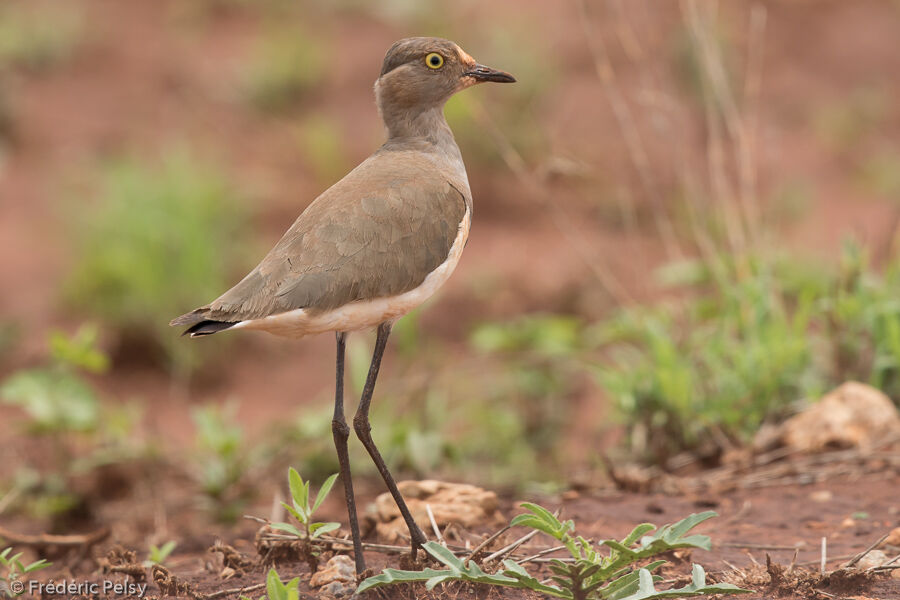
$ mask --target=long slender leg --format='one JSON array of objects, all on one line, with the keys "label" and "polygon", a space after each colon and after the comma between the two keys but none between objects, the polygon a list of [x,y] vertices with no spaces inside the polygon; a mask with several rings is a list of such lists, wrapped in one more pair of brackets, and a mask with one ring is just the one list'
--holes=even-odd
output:
[{"label": "long slender leg", "polygon": [[337,345],[335,406],[332,424],[332,431],[340,467],[340,476],[343,482],[344,490],[354,549],[356,570],[358,575],[366,569],[363,553],[356,509],[349,462],[348,441],[350,430],[345,420],[343,404],[344,366],[346,336],[345,332],[336,332]]},{"label": "long slender leg", "polygon": [[413,556],[419,547],[427,541],[424,535],[415,522],[398,488],[371,436],[371,425],[369,419],[369,409],[382,358],[392,325],[389,321],[378,326],[375,349],[360,403],[353,420],[355,432],[370,455],[396,503],[409,529]]}]

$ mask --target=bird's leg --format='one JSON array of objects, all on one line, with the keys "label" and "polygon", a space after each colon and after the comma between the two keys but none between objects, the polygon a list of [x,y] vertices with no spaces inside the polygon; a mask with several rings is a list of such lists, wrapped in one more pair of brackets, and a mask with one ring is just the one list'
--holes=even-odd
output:
[{"label": "bird's leg", "polygon": [[354,548],[356,572],[360,574],[366,569],[356,509],[349,462],[348,441],[350,430],[345,420],[343,404],[344,366],[346,336],[345,332],[336,332],[337,345],[335,406],[332,424],[332,431],[340,467],[340,476],[343,483],[348,514]]},{"label": "bird's leg", "polygon": [[424,535],[414,520],[397,486],[371,436],[371,425],[369,419],[369,409],[375,384],[379,371],[382,358],[391,329],[391,322],[385,322],[378,326],[375,349],[359,406],[353,420],[355,432],[370,455],[397,505],[409,529],[413,556],[418,548],[427,541]]}]

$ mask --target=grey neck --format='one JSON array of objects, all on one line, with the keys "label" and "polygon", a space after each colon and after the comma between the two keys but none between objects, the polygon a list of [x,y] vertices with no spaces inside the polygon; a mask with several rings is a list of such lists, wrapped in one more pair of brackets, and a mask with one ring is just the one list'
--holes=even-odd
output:
[{"label": "grey neck", "polygon": [[389,136],[381,149],[388,151],[398,151],[415,150],[434,154],[437,159],[454,173],[460,185],[468,188],[468,179],[461,153],[443,113],[443,105],[438,105],[416,113],[405,112],[392,114],[383,110],[381,112]]},{"label": "grey neck", "polygon": [[443,105],[437,105],[418,112],[382,109],[381,114],[387,130],[388,138],[386,145],[390,146],[425,143],[434,146],[438,151],[447,152],[454,156],[460,154],[451,130],[443,114]]}]

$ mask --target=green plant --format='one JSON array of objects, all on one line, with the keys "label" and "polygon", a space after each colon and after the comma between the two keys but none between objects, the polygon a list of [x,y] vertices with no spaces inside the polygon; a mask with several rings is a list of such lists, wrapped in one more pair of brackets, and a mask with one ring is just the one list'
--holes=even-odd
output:
[{"label": "green plant", "polygon": [[0,71],[9,67],[21,68],[31,71],[40,71],[45,70],[59,63],[69,56],[82,38],[82,20],[80,14],[74,11],[71,6],[54,3],[39,3],[35,5],[10,5],[0,7]]},{"label": "green plant", "polygon": [[96,346],[98,332],[96,326],[84,325],[70,338],[58,331],[51,334],[49,342],[51,354],[49,366],[17,372],[0,385],[0,398],[3,402],[21,407],[29,418],[29,427],[34,433],[55,434],[72,431],[92,431],[97,428],[99,420],[99,402],[94,390],[83,380],[82,373],[102,373],[108,366],[108,359]]},{"label": "green plant", "polygon": [[764,420],[786,414],[793,403],[822,392],[825,380],[814,364],[814,345],[809,333],[813,325],[814,297],[806,291],[791,295],[766,263],[748,263],[742,273],[736,264],[716,261],[696,264],[689,277],[699,277],[693,287],[698,293],[681,302],[625,312],[595,327],[592,334],[606,357],[596,368],[601,384],[616,400],[619,412],[631,429],[632,448],[663,463],[667,455],[686,449],[697,449],[701,441],[718,439],[709,450],[720,449],[723,439],[740,440],[752,435]]},{"label": "green plant", "polygon": [[830,347],[830,368],[835,384],[850,379],[868,382],[895,399],[900,398],[900,304],[897,300],[900,289],[900,262],[896,259],[889,263],[882,275],[875,273],[869,265],[868,252],[854,243],[845,243],[838,273],[827,282],[818,302],[818,308],[822,313],[823,329],[826,333],[825,339]]},{"label": "green plant", "polygon": [[[268,571],[266,582],[266,595],[260,596],[258,600],[299,600],[299,577],[296,577],[284,584],[279,577],[276,570],[273,568]],[[242,595],[240,600],[253,600],[246,596]]]},{"label": "green plant", "polygon": [[242,513],[246,505],[256,492],[247,475],[260,462],[262,447],[257,446],[251,449],[244,443],[242,430],[235,419],[236,404],[229,404],[222,407],[211,405],[192,410],[191,416],[196,428],[196,456],[193,468],[194,476],[201,488],[203,505],[212,512],[217,520],[232,524]]},{"label": "green plant", "polygon": [[[584,350],[583,323],[577,318],[561,315],[532,314],[503,323],[484,323],[475,328],[469,338],[469,344],[484,356],[491,356],[498,361],[497,372],[486,379],[491,383],[485,389],[487,397],[496,397],[496,401],[488,403],[492,412],[509,412],[507,417],[495,413],[487,423],[507,424],[511,432],[522,436],[540,464],[552,471],[558,467],[556,453],[560,436],[564,434],[569,414],[560,399],[571,395],[578,384]],[[485,442],[496,443],[504,439],[504,432],[498,428],[497,433],[482,437]],[[482,429],[475,424],[475,431]],[[488,407],[478,412],[487,412]]]},{"label": "green plant", "polygon": [[74,266],[64,288],[65,296],[75,307],[103,321],[118,336],[120,348],[162,352],[174,372],[185,375],[201,362],[198,344],[185,344],[168,326],[168,320],[221,293],[232,280],[229,268],[242,265],[247,255],[247,206],[232,190],[222,172],[180,148],[167,153],[161,161],[147,163],[123,159],[107,163],[98,175],[99,189],[95,198],[79,198],[74,220]]},{"label": "green plant", "polygon": [[503,560],[501,569],[493,573],[486,572],[473,561],[464,561],[438,542],[427,542],[423,548],[447,569],[412,571],[385,569],[382,574],[367,579],[360,584],[358,592],[398,582],[425,582],[428,590],[447,581],[461,581],[532,590],[555,597],[577,600],[651,600],[657,598],[682,597],[695,595],[728,594],[750,592],[729,584],[707,584],[704,570],[698,564],[693,566],[692,583],[685,587],[667,590],[656,590],[654,582],[663,579],[651,573],[665,564],[666,560],[655,560],[634,571],[633,565],[677,548],[711,548],[708,536],[686,534],[698,524],[714,516],[713,512],[692,515],[672,525],[666,525],[658,529],[652,524],[638,525],[623,541],[605,540],[595,545],[581,536],[575,535],[575,523],[571,520],[562,522],[548,510],[536,504],[523,503],[528,512],[517,516],[511,522],[511,526],[523,526],[545,533],[562,544],[569,553],[569,561],[555,559],[550,564],[553,583],[543,581],[528,571],[521,563],[511,559]]},{"label": "green plant", "polygon": [[164,565],[165,561],[177,546],[177,542],[170,540],[159,547],[150,543],[148,557],[144,562],[144,567],[150,567],[155,564]]},{"label": "green plant", "polygon": [[299,551],[301,556],[308,564],[311,572],[315,572],[318,568],[318,558],[320,552],[316,545],[316,539],[320,536],[339,528],[340,524],[336,522],[313,522],[312,517],[313,513],[318,509],[327,496],[334,484],[338,475],[334,474],[327,478],[320,488],[311,507],[310,504],[310,481],[305,482],[294,468],[290,466],[288,474],[289,489],[291,496],[291,505],[282,501],[282,505],[301,527],[285,522],[272,523],[271,527],[297,537],[299,542]]},{"label": "green plant", "polygon": [[23,554],[21,552],[11,556],[12,548],[7,546],[0,554],[0,565],[3,569],[3,573],[0,576],[0,583],[2,583],[2,589],[7,597],[15,597],[24,593],[25,588],[22,584],[22,580],[23,576],[48,567],[52,564],[43,559],[24,565],[20,560]]},{"label": "green plant", "polygon": [[311,507],[309,503],[310,495],[310,481],[304,482],[302,478],[294,468],[290,466],[288,474],[289,487],[291,494],[292,504],[282,503],[282,505],[297,521],[302,526],[302,530],[292,524],[282,522],[271,524],[275,528],[289,533],[306,540],[313,540],[321,535],[338,529],[341,525],[336,522],[312,522],[312,515],[321,505],[331,490],[338,476],[337,472],[329,476],[320,488]]},{"label": "green plant", "polygon": [[46,365],[14,373],[0,385],[0,401],[20,407],[25,415],[25,425],[30,433],[41,436],[46,447],[51,450],[50,462],[42,461],[40,470],[27,463],[18,466],[12,487],[21,498],[20,504],[37,517],[62,517],[82,503],[83,498],[71,488],[71,478],[90,472],[99,466],[122,462],[146,455],[147,447],[132,434],[140,413],[130,404],[102,407],[100,399],[85,375],[105,373],[109,363],[107,356],[97,347],[98,331],[94,325],[82,325],[71,337],[55,330],[49,337],[50,357]]},{"label": "green plant", "polygon": [[298,102],[324,78],[326,61],[329,54],[323,41],[301,31],[292,25],[288,27],[271,27],[262,33],[250,62],[246,68],[243,80],[243,89],[248,102],[261,111],[274,112],[286,110]]}]

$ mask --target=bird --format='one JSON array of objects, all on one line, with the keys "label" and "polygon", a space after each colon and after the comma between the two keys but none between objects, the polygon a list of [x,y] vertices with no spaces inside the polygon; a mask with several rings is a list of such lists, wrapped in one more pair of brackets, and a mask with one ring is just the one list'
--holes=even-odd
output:
[{"label": "bird", "polygon": [[369,157],[310,203],[265,257],[241,281],[213,301],[172,320],[170,326],[188,326],[182,334],[197,337],[240,329],[259,330],[293,339],[333,331],[336,338],[336,380],[332,432],[342,479],[358,575],[366,571],[357,516],[348,453],[349,428],[344,415],[344,360],[348,333],[376,329],[374,352],[353,423],[354,430],[373,461],[409,529],[412,556],[426,542],[372,438],[369,409],[385,348],[394,322],[424,302],[446,282],[458,264],[470,230],[473,202],[464,161],[443,112],[446,101],[457,92],[484,82],[511,83],[517,80],[509,73],[480,64],[453,41],[434,37],[409,37],[396,42],[388,49],[374,87],[375,103],[386,130],[386,141]]}]

